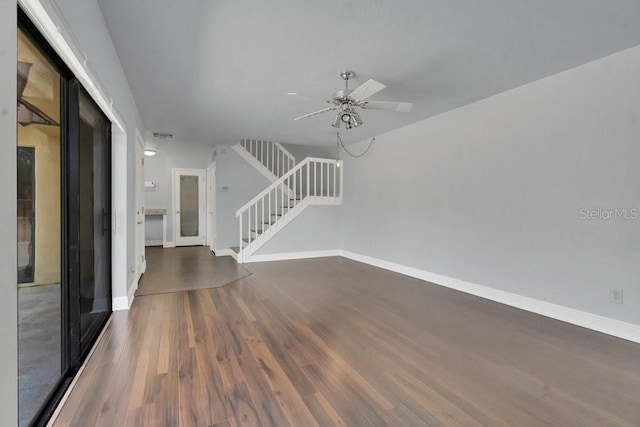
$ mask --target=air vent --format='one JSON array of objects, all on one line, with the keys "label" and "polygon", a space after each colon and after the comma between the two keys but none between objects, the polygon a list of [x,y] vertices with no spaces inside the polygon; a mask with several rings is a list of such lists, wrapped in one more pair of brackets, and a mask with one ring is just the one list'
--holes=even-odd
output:
[{"label": "air vent", "polygon": [[170,133],[158,132],[153,132],[153,137],[159,139],[168,140],[172,140],[174,137],[174,135]]}]

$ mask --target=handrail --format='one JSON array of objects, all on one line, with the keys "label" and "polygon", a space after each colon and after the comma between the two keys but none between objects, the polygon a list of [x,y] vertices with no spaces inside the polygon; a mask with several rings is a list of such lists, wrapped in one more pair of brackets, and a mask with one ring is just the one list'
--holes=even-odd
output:
[{"label": "handrail", "polygon": [[287,155],[287,157],[294,166],[295,164],[295,157],[285,148],[278,142],[273,142],[273,144],[281,150],[286,157]]},{"label": "handrail", "polygon": [[239,145],[254,159],[276,177],[280,177],[294,167],[296,163],[295,157],[285,148],[279,143],[274,141],[245,139],[241,139]]},{"label": "handrail", "polygon": [[242,263],[290,222],[310,205],[334,205],[342,203],[343,189],[343,171],[338,160],[324,158],[308,157],[288,171],[236,211],[236,216],[239,220],[239,239],[238,262]]},{"label": "handrail", "polygon": [[254,204],[261,199],[266,195],[273,190],[273,187],[277,187],[285,183],[283,182],[305,166],[312,162],[323,163],[336,164],[336,160],[323,158],[307,157],[288,172],[275,181],[273,183],[236,211],[236,217],[239,217],[242,213],[250,208]]}]

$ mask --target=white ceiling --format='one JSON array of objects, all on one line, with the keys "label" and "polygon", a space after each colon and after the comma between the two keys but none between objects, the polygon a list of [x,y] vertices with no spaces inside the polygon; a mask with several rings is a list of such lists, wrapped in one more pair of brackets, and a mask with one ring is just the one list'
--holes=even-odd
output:
[{"label": "white ceiling", "polygon": [[230,144],[242,138],[268,139],[287,143],[335,145],[335,129],[331,127],[332,113],[297,121],[292,118],[327,106],[320,101],[285,96],[287,92],[302,92],[329,98],[334,91],[343,87],[338,72],[346,67],[356,72],[352,88],[372,77],[388,86],[370,100],[406,101],[416,104],[411,114],[369,110],[361,114],[365,125],[342,133],[346,143],[355,142],[455,108],[636,45],[640,44],[640,1],[636,0],[320,0],[189,0],[98,0],[120,57],[145,124],[149,130],[174,133],[179,140],[203,144]]}]

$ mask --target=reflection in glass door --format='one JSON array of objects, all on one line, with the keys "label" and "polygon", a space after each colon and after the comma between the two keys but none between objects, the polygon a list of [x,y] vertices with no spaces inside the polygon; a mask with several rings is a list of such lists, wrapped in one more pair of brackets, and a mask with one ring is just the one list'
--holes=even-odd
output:
[{"label": "reflection in glass door", "polygon": [[17,94],[17,183],[18,317],[18,347],[19,425],[24,426],[28,425],[58,386],[68,366],[63,359],[63,340],[64,319],[62,314],[61,235],[61,179],[60,175],[61,155],[61,76],[57,68],[32,42],[23,31],[18,30]]},{"label": "reflection in glass door", "polygon": [[76,80],[72,84],[72,89],[77,91],[77,99],[79,111],[77,149],[78,160],[77,167],[79,196],[77,200],[77,207],[73,202],[71,210],[78,215],[77,228],[79,243],[79,293],[71,296],[79,298],[80,319],[80,353],[85,355],[111,310],[111,148],[111,130],[109,121],[79,85]]},{"label": "reflection in glass door", "polygon": [[173,173],[174,191],[174,206],[176,207],[174,219],[175,237],[176,246],[200,245],[204,245],[204,200],[205,196],[204,175],[204,170],[178,169],[174,169]]},{"label": "reflection in glass door", "polygon": [[34,274],[35,262],[34,258],[35,246],[35,209],[34,198],[35,176],[35,147],[24,147],[19,146],[17,156],[17,193],[18,197],[17,204],[17,217],[18,225],[17,229],[18,241],[18,284],[34,283]]}]

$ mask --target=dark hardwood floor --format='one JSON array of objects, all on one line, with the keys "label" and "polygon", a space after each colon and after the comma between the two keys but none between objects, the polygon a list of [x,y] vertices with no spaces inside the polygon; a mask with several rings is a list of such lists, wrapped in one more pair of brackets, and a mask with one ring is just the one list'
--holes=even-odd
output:
[{"label": "dark hardwood floor", "polygon": [[640,426],[640,345],[615,338],[341,258],[326,258],[246,265],[254,274],[225,287],[137,297],[130,312],[117,312],[60,413],[55,425],[94,426],[232,426],[236,425],[311,426],[317,425],[390,426],[452,425],[473,426]]},{"label": "dark hardwood floor", "polygon": [[218,287],[223,286],[251,274],[248,270],[238,263],[230,256],[215,256],[208,247],[197,246],[172,248],[152,247],[146,247],[146,257],[147,263],[150,267],[141,278],[136,296]]}]

